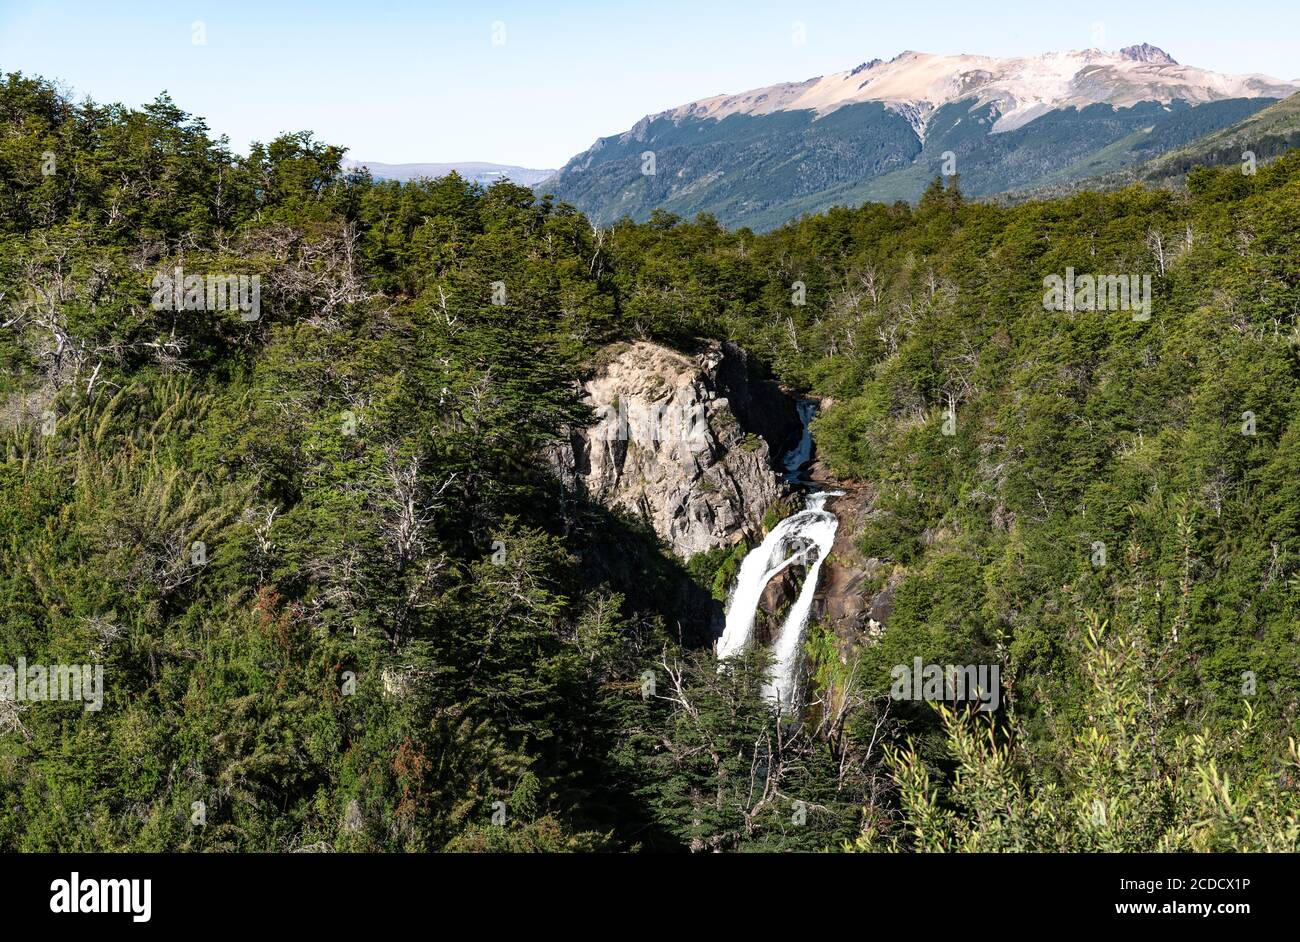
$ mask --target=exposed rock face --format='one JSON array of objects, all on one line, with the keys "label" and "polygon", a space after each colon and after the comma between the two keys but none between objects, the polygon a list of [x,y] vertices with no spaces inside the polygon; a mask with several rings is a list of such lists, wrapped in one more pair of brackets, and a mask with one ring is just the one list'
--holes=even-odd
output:
[{"label": "exposed rock face", "polygon": [[1131,45],[1120,50],[1120,57],[1126,60],[1163,65],[1178,65],[1179,63],[1163,50],[1145,42],[1138,45]]},{"label": "exposed rock face", "polygon": [[871,502],[870,489],[854,482],[839,481],[831,478],[825,466],[816,461],[811,470],[811,477],[819,486],[844,492],[843,496],[832,498],[826,505],[841,521],[828,561],[823,567],[813,606],[813,616],[832,629],[842,642],[872,641],[878,636],[893,607],[894,582],[890,579],[883,588],[873,594],[867,594],[866,585],[876,577],[881,562],[876,558],[865,558],[856,544],[860,521]]},{"label": "exposed rock face", "polygon": [[693,357],[646,341],[616,346],[604,351],[603,364],[583,385],[586,401],[592,405],[598,420],[589,428],[571,431],[568,443],[557,448],[551,457],[561,480],[608,507],[624,509],[644,518],[680,558],[685,558],[757,533],[765,509],[784,492],[772,455],[798,434],[799,420],[793,403],[771,382],[754,378],[742,351],[732,345],[712,345]]},{"label": "exposed rock face", "polygon": [[754,639],[756,643],[769,647],[775,643],[790,607],[796,599],[802,581],[806,576],[806,568],[796,564],[784,570],[768,583],[759,599],[755,618]]}]

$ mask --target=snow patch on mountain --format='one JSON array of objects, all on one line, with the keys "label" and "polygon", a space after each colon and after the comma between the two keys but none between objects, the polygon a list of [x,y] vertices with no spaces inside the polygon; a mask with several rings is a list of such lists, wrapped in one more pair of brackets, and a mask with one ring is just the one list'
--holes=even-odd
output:
[{"label": "snow patch on mountain", "polygon": [[953,102],[974,99],[977,107],[992,105],[998,115],[991,130],[996,133],[1014,130],[1050,111],[1068,107],[1083,108],[1096,103],[1128,108],[1144,100],[1168,104],[1177,99],[1193,105],[1230,98],[1285,97],[1300,89],[1300,84],[1261,75],[1230,75],[1180,64],[1162,49],[1145,43],[1113,51],[1094,49],[1011,58],[970,55],[942,56],[909,50],[886,62],[876,59],[845,71],[800,82],[774,85],[732,95],[716,95],[663,112],[653,118],[723,118],[731,114],[764,115],[782,111],[811,110],[821,116],[848,105],[876,100],[905,117],[923,139],[926,121],[935,110]]}]

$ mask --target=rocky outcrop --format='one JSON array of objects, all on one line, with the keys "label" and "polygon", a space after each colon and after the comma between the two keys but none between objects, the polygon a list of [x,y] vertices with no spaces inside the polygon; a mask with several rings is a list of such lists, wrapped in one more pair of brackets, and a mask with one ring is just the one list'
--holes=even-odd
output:
[{"label": "rocky outcrop", "polygon": [[683,558],[757,534],[764,512],[784,490],[773,458],[800,430],[795,404],[773,383],[755,376],[742,351],[733,345],[712,344],[693,357],[649,342],[616,345],[603,351],[592,374],[583,384],[584,400],[592,406],[597,422],[588,428],[571,430],[568,441],[552,451],[552,465],[564,483],[605,506],[626,510],[645,519],[675,554]]},{"label": "rocky outcrop", "polygon": [[806,567],[795,564],[787,568],[769,581],[759,599],[756,611],[753,636],[756,643],[768,648],[776,642],[789,610],[796,598],[802,581],[806,576]]},{"label": "rocky outcrop", "polygon": [[852,481],[843,481],[832,478],[823,464],[815,462],[810,473],[815,484],[828,490],[842,491],[844,495],[828,500],[827,509],[836,514],[841,524],[822,572],[813,607],[813,617],[828,627],[846,644],[874,641],[879,636],[892,609],[895,580],[889,577],[884,586],[871,593],[867,589],[876,583],[881,563],[878,559],[864,557],[856,544],[859,526],[871,503],[871,489]]}]

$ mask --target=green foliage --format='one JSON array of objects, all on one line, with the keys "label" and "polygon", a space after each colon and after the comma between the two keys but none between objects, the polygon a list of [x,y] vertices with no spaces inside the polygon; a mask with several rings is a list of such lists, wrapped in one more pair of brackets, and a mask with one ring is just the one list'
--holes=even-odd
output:
[{"label": "green foliage", "polygon": [[[454,176],[402,185],[341,170],[342,149],[297,132],[237,155],[165,96],[141,109],[72,102],[42,80],[8,74],[0,88],[0,663],[102,663],[106,689],[102,712],[74,703],[0,703],[0,848],[8,850],[814,850],[862,839],[867,847],[1293,848],[1293,773],[1277,747],[1298,734],[1295,625],[1300,622],[1300,346],[1300,158],[1285,155],[1249,177],[1228,169],[1195,173],[1185,194],[1129,190],[1002,207],[968,201],[955,184],[916,182],[920,203],[836,208],[764,235],[665,212],[602,229],[570,207],[504,182],[485,189]],[[759,651],[719,666],[707,649],[746,544],[675,561],[641,523],[561,490],[547,470],[547,449],[590,418],[579,384],[623,343],[648,338],[689,350],[703,338],[734,339],[790,389],[830,400],[814,424],[820,460],[872,496],[842,532],[877,562],[859,588],[889,595],[884,631],[867,643],[814,628],[808,640],[806,708],[782,718],[765,698]],[[891,664],[928,661],[1002,664],[1007,714],[988,731],[883,698]],[[1042,278],[1065,271],[1153,275],[1152,320],[1117,312],[1044,311]],[[154,276],[181,266],[191,273],[259,276],[262,312],[161,310],[151,303]],[[1079,636],[1082,611],[1100,611],[1123,635]],[[914,746],[894,753],[895,801],[878,756],[897,732]],[[1079,817],[1098,795],[1114,805],[1104,829]],[[1244,676],[1259,681],[1246,724],[1239,715]],[[792,510],[766,508],[764,530]]]},{"label": "green foliage", "polygon": [[730,547],[717,547],[711,550],[697,554],[687,561],[686,568],[697,584],[708,591],[713,599],[720,602],[726,601],[729,588],[733,583],[740,564],[750,548],[746,543],[742,542]]},{"label": "green foliage", "polygon": [[1088,721],[1045,762],[1029,747],[1022,728],[1000,731],[996,723],[938,705],[946,736],[945,753],[956,769],[943,785],[915,748],[886,748],[887,759],[899,792],[900,816],[891,828],[874,825],[854,841],[851,849],[938,852],[1295,852],[1300,846],[1300,794],[1295,787],[1300,755],[1294,738],[1279,768],[1237,778],[1227,771],[1243,741],[1255,734],[1256,716],[1249,699],[1242,702],[1243,716],[1225,738],[1204,730],[1180,734],[1152,699],[1153,676],[1161,671],[1165,657],[1149,651],[1138,631],[1108,632],[1106,624],[1093,621],[1084,641]]},{"label": "green foliage", "polygon": [[770,662],[766,651],[754,650],[719,664],[714,659],[694,654],[685,657],[665,656],[658,666],[660,687],[648,703],[621,753],[655,821],[668,838],[693,851],[810,851],[832,846],[858,829],[859,807],[868,790],[861,766],[842,755],[851,746],[821,734],[820,726],[790,722],[763,696],[762,687]]}]

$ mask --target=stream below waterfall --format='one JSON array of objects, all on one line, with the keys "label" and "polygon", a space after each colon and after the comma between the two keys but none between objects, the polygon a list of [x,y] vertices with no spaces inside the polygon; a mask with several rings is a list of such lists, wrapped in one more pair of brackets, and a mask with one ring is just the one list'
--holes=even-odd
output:
[{"label": "stream below waterfall", "polygon": [[[725,627],[716,649],[719,660],[740,653],[752,642],[758,606],[767,584],[789,567],[802,564],[806,569],[805,579],[772,644],[773,664],[762,694],[788,711],[797,708],[799,672],[803,641],[822,565],[829,553],[838,527],[838,518],[824,507],[829,498],[843,494],[838,491],[816,491],[806,495],[803,509],[782,520],[742,561],[726,612]],[[803,470],[812,457],[810,422],[817,408],[814,402],[799,402],[798,410],[803,429],[800,442],[785,455],[783,463],[790,483],[804,484]]]}]

